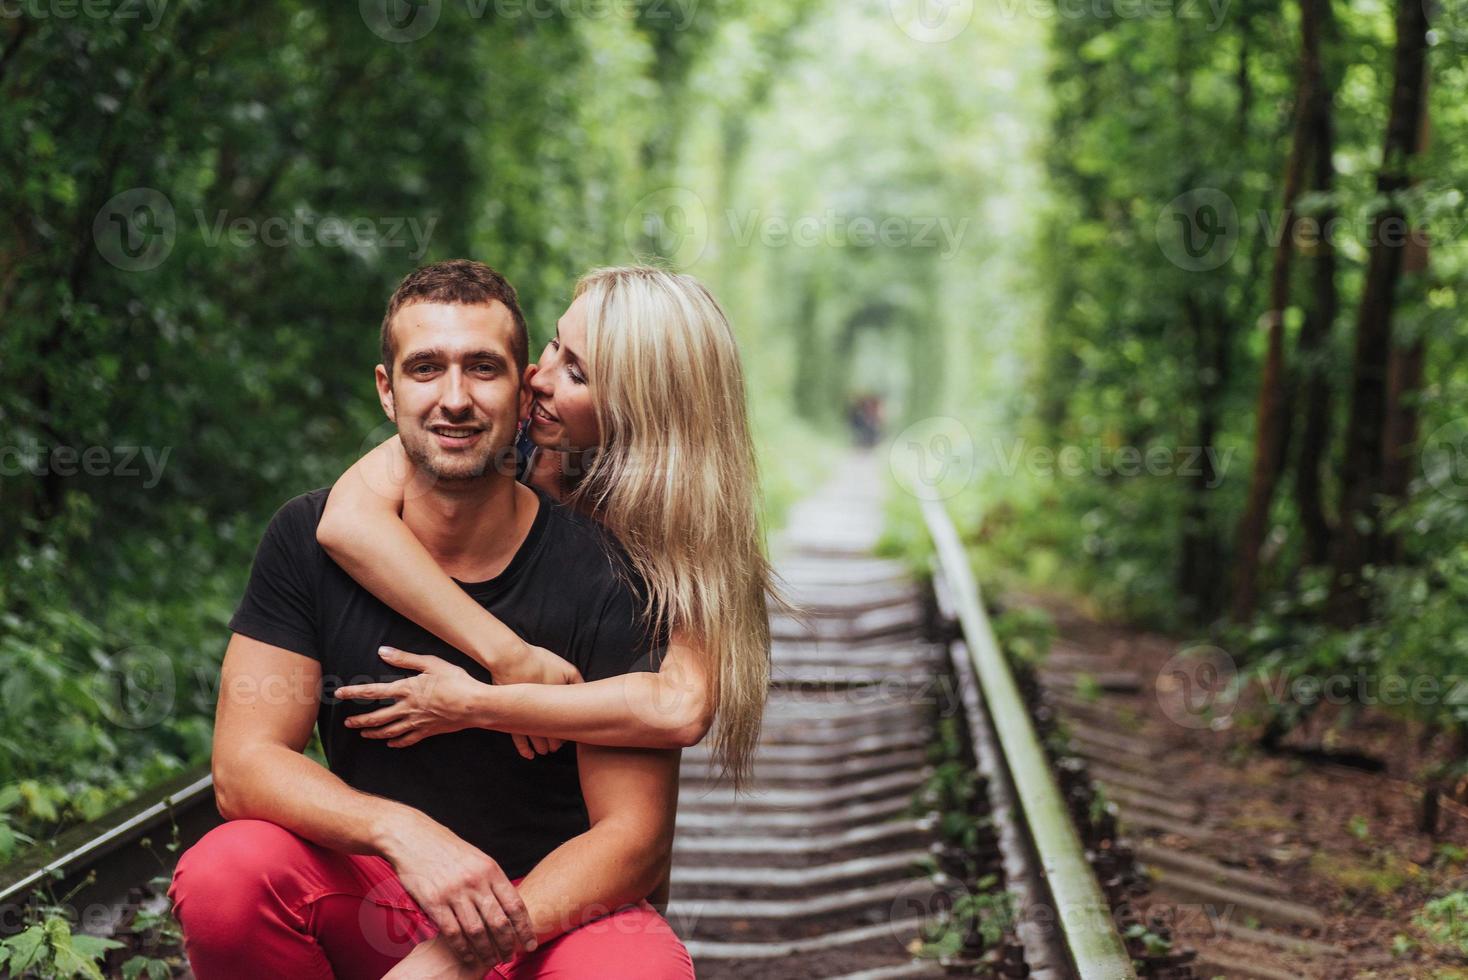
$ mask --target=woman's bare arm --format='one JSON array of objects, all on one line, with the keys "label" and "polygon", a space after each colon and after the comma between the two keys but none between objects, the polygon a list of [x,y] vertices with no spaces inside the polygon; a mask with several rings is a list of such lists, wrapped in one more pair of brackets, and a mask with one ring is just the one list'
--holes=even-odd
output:
[{"label": "woman's bare arm", "polygon": [[393,665],[420,672],[398,681],[349,685],[336,690],[337,697],[355,700],[392,700],[393,704],[350,718],[347,726],[360,729],[364,737],[386,739],[391,747],[406,747],[436,734],[472,728],[484,728],[546,738],[617,747],[667,748],[688,747],[703,739],[712,722],[717,701],[704,652],[675,631],[668,653],[658,673],[631,673],[577,685],[516,684],[507,686],[482,684],[440,658],[392,650],[383,654]]},{"label": "woman's bare arm", "polygon": [[676,630],[659,672],[631,673],[573,686],[534,684],[480,686],[466,711],[475,726],[605,746],[661,748],[691,747],[701,741],[711,726],[717,701],[705,654]]},{"label": "woman's bare arm", "polygon": [[573,665],[552,653],[527,643],[454,583],[400,519],[411,467],[396,435],[362,457],[334,485],[317,532],[318,541],[333,559],[357,581],[385,603],[480,662],[496,678],[496,686],[482,688],[483,700],[472,708],[470,725],[540,738],[545,737],[612,746],[659,748],[687,747],[699,742],[711,726],[715,700],[704,654],[676,631],[659,672],[622,675],[588,684],[569,684],[580,679]]},{"label": "woman's bare arm", "polygon": [[317,531],[318,542],[345,571],[380,600],[481,663],[499,683],[572,683],[580,676],[567,661],[528,643],[455,584],[400,518],[405,495],[416,488],[409,485],[409,475],[415,473],[396,435],[362,457],[333,486]]}]

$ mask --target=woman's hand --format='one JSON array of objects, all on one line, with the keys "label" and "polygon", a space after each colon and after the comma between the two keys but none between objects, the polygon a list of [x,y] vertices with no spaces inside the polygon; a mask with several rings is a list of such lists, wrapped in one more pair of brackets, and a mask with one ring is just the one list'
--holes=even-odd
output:
[{"label": "woman's hand", "polygon": [[336,689],[337,698],[355,700],[394,700],[395,704],[346,719],[346,726],[361,729],[366,738],[388,739],[391,747],[406,747],[430,736],[477,726],[472,709],[476,696],[487,686],[474,679],[463,669],[437,657],[413,654],[382,646],[378,655],[392,665],[418,671],[416,675],[390,682],[349,685]]},{"label": "woman's hand", "polygon": [[582,678],[577,668],[568,661],[545,648],[524,643],[511,655],[500,657],[488,666],[494,683],[500,685],[526,683],[547,684],[563,684],[580,683]]},{"label": "woman's hand", "polygon": [[[578,670],[568,661],[545,648],[523,642],[511,655],[499,657],[490,668],[493,681],[496,685],[516,684],[570,684],[581,683],[583,679]],[[511,733],[517,750],[522,757],[529,759],[558,750],[564,744],[563,740]]]},{"label": "woman's hand", "polygon": [[[488,686],[472,678],[466,671],[437,657],[410,653],[389,647],[379,647],[379,656],[394,666],[420,671],[417,675],[392,682],[350,685],[336,689],[337,698],[351,700],[395,700],[395,704],[345,720],[348,727],[360,728],[364,737],[387,739],[390,747],[407,747],[433,735],[477,727],[492,728],[492,721],[475,708],[483,703]],[[572,665],[541,647],[528,647],[535,654],[525,671],[543,671],[539,676],[556,678],[538,683],[580,683],[581,676]],[[559,750],[564,740],[511,733],[518,753],[527,759]],[[557,661],[565,671],[545,661]]]}]

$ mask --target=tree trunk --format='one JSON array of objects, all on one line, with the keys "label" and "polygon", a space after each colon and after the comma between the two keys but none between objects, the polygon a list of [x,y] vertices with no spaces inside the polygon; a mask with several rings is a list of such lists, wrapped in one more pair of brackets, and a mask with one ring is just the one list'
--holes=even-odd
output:
[{"label": "tree trunk", "polygon": [[[1207,620],[1217,614],[1219,592],[1217,571],[1221,562],[1221,550],[1209,495],[1216,482],[1212,449],[1219,423],[1219,397],[1225,375],[1220,361],[1227,353],[1223,336],[1228,319],[1217,300],[1201,288],[1187,289],[1181,300],[1182,311],[1192,342],[1190,365],[1197,391],[1193,441],[1200,453],[1198,466],[1189,479],[1180,530],[1176,578],[1178,593],[1186,605],[1183,613],[1188,619]],[[1186,33],[1178,30],[1174,94],[1176,99],[1179,143],[1187,146],[1191,140],[1190,77]],[[1242,34],[1237,72],[1239,140],[1246,134],[1251,100],[1250,59],[1251,22],[1246,16],[1240,25]],[[1178,192],[1195,185],[1197,175],[1185,174]]]},{"label": "tree trunk", "polygon": [[1194,605],[1191,611],[1197,619],[1208,620],[1218,613],[1224,597],[1217,572],[1222,563],[1221,549],[1209,496],[1218,485],[1212,450],[1220,421],[1222,396],[1226,388],[1229,354],[1228,317],[1220,314],[1215,304],[1205,304],[1190,294],[1184,303],[1194,338],[1194,358],[1198,387],[1195,444],[1202,451],[1198,467],[1189,480],[1189,494],[1183,521],[1179,592]]},{"label": "tree trunk", "polygon": [[1267,533],[1269,514],[1285,461],[1291,426],[1290,391],[1284,352],[1284,318],[1289,304],[1291,263],[1297,218],[1294,207],[1299,195],[1311,149],[1313,107],[1320,87],[1319,31],[1320,21],[1318,9],[1326,0],[1301,0],[1302,44],[1290,149],[1283,180],[1281,238],[1275,250],[1270,282],[1269,304],[1262,321],[1269,334],[1257,405],[1255,455],[1246,507],[1238,528],[1232,610],[1233,619],[1243,621],[1251,617],[1257,600],[1260,551]]},{"label": "tree trunk", "polygon": [[[1322,234],[1308,256],[1311,286],[1298,343],[1298,361],[1302,382],[1302,417],[1295,478],[1295,500],[1302,527],[1305,565],[1324,565],[1329,559],[1332,527],[1325,508],[1323,471],[1330,444],[1332,385],[1325,357],[1339,307],[1334,244],[1328,232],[1337,216],[1334,206],[1325,208],[1317,217]],[[1318,8],[1322,54],[1321,82],[1311,103],[1312,161],[1310,191],[1320,194],[1330,194],[1334,179],[1333,159],[1334,139],[1332,104],[1340,73],[1328,70],[1324,48],[1334,37],[1334,20],[1329,0],[1321,0]]]},{"label": "tree trunk", "polygon": [[1381,541],[1377,496],[1384,487],[1383,441],[1387,425],[1387,366],[1392,350],[1392,325],[1396,288],[1401,277],[1405,250],[1395,237],[1405,226],[1405,216],[1396,194],[1409,185],[1407,166],[1415,152],[1422,116],[1426,61],[1426,14],[1421,0],[1398,0],[1394,79],[1382,164],[1376,188],[1387,203],[1373,218],[1355,339],[1349,417],[1342,473],[1342,515],[1336,540],[1330,619],[1342,627],[1360,622],[1366,606],[1362,589],[1362,567],[1379,560]]},{"label": "tree trunk", "polygon": [[13,21],[3,46],[0,50],[0,83],[4,80],[5,76],[15,61],[22,44],[34,28],[36,21],[29,17],[22,17]]},{"label": "tree trunk", "polygon": [[[1418,423],[1417,399],[1422,383],[1425,353],[1425,341],[1420,337],[1403,346],[1393,346],[1388,367],[1386,416],[1382,443],[1382,494],[1399,502],[1405,499],[1415,458],[1413,450],[1417,441]],[[1382,531],[1378,560],[1394,563],[1399,560],[1396,536]],[[1413,257],[1409,254],[1404,261],[1411,262]]]},{"label": "tree trunk", "polygon": [[[1383,463],[1382,490],[1384,495],[1400,503],[1406,498],[1414,460],[1413,452],[1418,438],[1418,396],[1421,387],[1425,360],[1425,340],[1421,334],[1406,344],[1393,345],[1388,371],[1386,422],[1382,450]],[[1403,274],[1415,280],[1428,270],[1430,243],[1425,229],[1413,228],[1405,246],[1403,258]],[[1393,563],[1401,560],[1400,539],[1397,535],[1383,534],[1379,559]],[[1416,153],[1423,153],[1428,148],[1430,121],[1426,107],[1426,82],[1424,82],[1422,118]]]}]

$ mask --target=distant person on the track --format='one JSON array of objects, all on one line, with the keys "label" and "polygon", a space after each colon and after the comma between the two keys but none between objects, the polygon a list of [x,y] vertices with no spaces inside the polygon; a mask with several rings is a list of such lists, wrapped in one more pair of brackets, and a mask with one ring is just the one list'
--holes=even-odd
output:
[{"label": "distant person on the track", "polygon": [[855,443],[861,448],[873,448],[880,440],[882,425],[882,403],[878,395],[864,394],[853,399],[849,405],[847,416]]},{"label": "distant person on the track", "polygon": [[[644,897],[666,891],[680,746],[700,739],[718,705],[721,761],[744,773],[757,736],[768,676],[770,571],[757,533],[755,471],[737,352],[724,315],[697,281],[651,269],[602,270],[586,276],[539,366],[525,366],[525,329],[512,288],[486,266],[459,261],[420,269],[400,285],[385,317],[378,394],[400,435],[363,458],[331,492],[308,493],[283,506],[263,538],[224,664],[213,758],[219,807],[228,819],[182,857],[170,891],[198,977],[484,977],[654,978],[692,975],[688,953]],[[331,771],[303,757],[317,722]],[[516,421],[530,415],[534,451],[515,453]],[[329,548],[332,514],[362,537]],[[398,612],[379,604],[342,570],[345,566]],[[384,653],[385,645],[439,654]]]}]

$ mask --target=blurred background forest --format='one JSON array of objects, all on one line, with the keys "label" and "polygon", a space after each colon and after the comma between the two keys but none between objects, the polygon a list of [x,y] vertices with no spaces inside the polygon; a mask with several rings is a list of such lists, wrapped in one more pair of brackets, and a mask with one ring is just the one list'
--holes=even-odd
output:
[{"label": "blurred background forest", "polygon": [[[881,405],[879,449],[894,461],[893,547],[920,550],[916,496],[940,494],[961,518],[989,577],[1084,598],[1107,616],[1220,642],[1250,679],[1349,673],[1356,693],[1391,677],[1435,682],[1389,707],[1441,750],[1417,779],[1458,794],[1468,742],[1468,652],[1468,378],[1463,237],[1468,225],[1468,4],[1463,0],[557,0],[363,0],[359,3],[9,0],[0,19],[0,795],[0,858],[206,758],[225,627],[265,520],[289,496],[324,484],[388,433],[371,390],[378,320],[395,281],[421,263],[465,255],[491,262],[520,288],[537,351],[586,268],[649,258],[702,276],[726,305],[743,343],[772,524],[846,443],[853,404]],[[1291,702],[1269,717],[1266,739],[1286,739],[1312,708]]]}]

